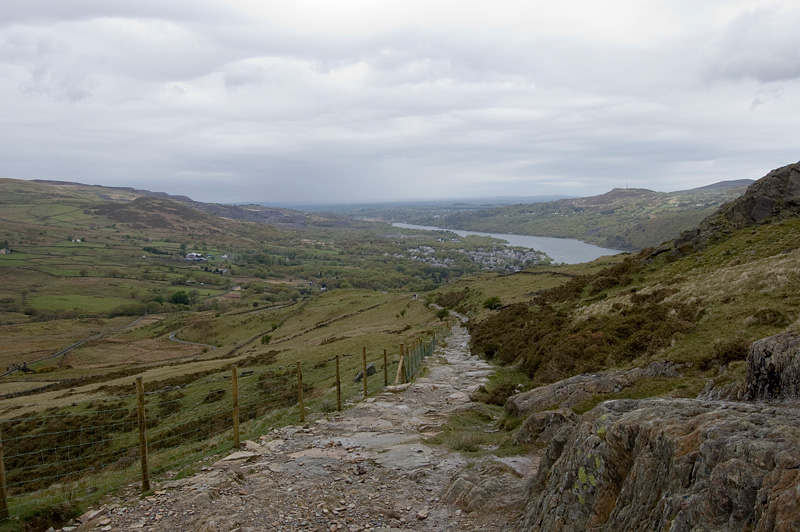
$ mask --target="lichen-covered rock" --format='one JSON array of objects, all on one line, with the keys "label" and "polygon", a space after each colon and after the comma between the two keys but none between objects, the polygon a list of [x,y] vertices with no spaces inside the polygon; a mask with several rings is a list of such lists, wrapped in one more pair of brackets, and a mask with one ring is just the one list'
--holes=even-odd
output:
[{"label": "lichen-covered rock", "polygon": [[753,401],[795,401],[800,399],[800,335],[785,333],[758,340],[752,344],[749,349],[747,363],[747,374],[745,388],[745,399]]},{"label": "lichen-covered rock", "polygon": [[517,525],[525,531],[661,531],[726,530],[781,531],[800,530],[800,412],[790,407],[678,399],[609,401],[584,414],[572,430],[563,430],[555,436],[542,459],[538,473],[530,485],[525,512]]},{"label": "lichen-covered rock", "polygon": [[456,507],[468,512],[484,509],[488,506],[496,508],[507,507],[519,507],[522,502],[524,481],[523,477],[512,468],[505,464],[492,458],[484,458],[473,467],[465,470],[454,476],[441,495],[441,500]]},{"label": "lichen-covered rock", "polygon": [[514,440],[516,444],[532,444],[544,445],[548,444],[559,430],[566,426],[574,424],[577,420],[578,416],[568,409],[554,410],[534,413],[527,417],[520,427],[515,436]]},{"label": "lichen-covered rock", "polygon": [[704,388],[697,397],[697,399],[712,401],[739,401],[743,400],[745,387],[743,382],[728,382],[721,384],[716,383],[713,379],[709,379]]},{"label": "lichen-covered rock", "polygon": [[674,377],[679,376],[678,368],[670,362],[654,362],[646,367],[616,372],[577,375],[552,384],[533,389],[510,397],[505,404],[505,409],[509,414],[519,416],[526,416],[532,413],[559,407],[570,408],[598,394],[618,392],[636,382],[643,377]]}]

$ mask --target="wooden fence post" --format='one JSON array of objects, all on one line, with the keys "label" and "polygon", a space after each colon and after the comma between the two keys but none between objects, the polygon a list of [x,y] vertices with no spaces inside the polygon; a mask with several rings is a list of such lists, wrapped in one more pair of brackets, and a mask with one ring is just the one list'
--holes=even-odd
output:
[{"label": "wooden fence post", "polygon": [[298,398],[300,414],[300,422],[305,424],[304,400],[303,391],[302,374],[301,363],[299,360],[296,364],[297,371],[298,393]]},{"label": "wooden fence post", "polygon": [[395,385],[405,383],[404,360],[404,356],[405,355],[401,354],[399,362],[395,381]]},{"label": "wooden fence post", "polygon": [[8,508],[8,495],[6,475],[3,452],[2,433],[0,430],[0,519],[8,519],[10,516]]},{"label": "wooden fence post", "polygon": [[367,370],[367,362],[366,347],[362,347],[362,363],[363,385],[363,397],[366,399],[368,396]]},{"label": "wooden fence post", "polygon": [[413,368],[413,361],[412,354],[410,346],[406,346],[405,358],[409,362],[405,365],[404,372],[404,382],[410,382],[411,375],[409,373],[409,368]]},{"label": "wooden fence post", "polygon": [[341,393],[340,366],[340,356],[336,354],[336,378],[337,400],[337,411],[341,412],[342,408]]},{"label": "wooden fence post", "polygon": [[387,350],[385,349],[383,350],[384,366],[384,386],[388,386],[388,365]]},{"label": "wooden fence post", "polygon": [[143,382],[143,378],[140,376],[136,378],[137,402],[137,409],[138,427],[140,451],[141,463],[142,485],[142,491],[146,492],[150,490],[150,483],[147,450],[145,408],[145,398]]},{"label": "wooden fence post", "polygon": [[400,358],[397,372],[395,381],[395,385],[400,384],[401,375],[403,375],[404,357],[404,345],[400,343]]},{"label": "wooden fence post", "polygon": [[236,364],[231,366],[232,374],[232,380],[233,414],[233,445],[234,449],[238,450],[240,446],[240,429],[239,425],[240,421],[239,400],[238,379],[238,373]]}]

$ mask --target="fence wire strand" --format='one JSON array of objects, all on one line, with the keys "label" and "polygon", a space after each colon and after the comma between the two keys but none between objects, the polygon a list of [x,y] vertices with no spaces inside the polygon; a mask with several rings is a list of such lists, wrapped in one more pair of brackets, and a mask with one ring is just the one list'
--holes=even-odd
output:
[{"label": "fence wire strand", "polygon": [[[37,508],[42,500],[55,501],[86,497],[78,494],[81,484],[91,484],[92,495],[104,494],[136,480],[140,455],[138,438],[137,393],[117,394],[109,397],[89,399],[69,405],[65,410],[2,420],[0,426],[9,493],[8,508],[12,516],[19,515],[27,508]],[[161,473],[196,462],[212,446],[229,445],[233,427],[232,406],[233,397],[232,378],[229,374],[172,385],[169,380],[145,384],[144,399],[148,454],[153,462],[152,473]],[[287,415],[280,414],[283,423],[291,422],[298,413],[298,375],[295,367],[242,372],[238,375],[239,422],[248,423],[288,408]],[[330,358],[303,370],[303,392],[309,409],[331,411],[331,391],[335,395],[337,380]],[[396,369],[401,357],[397,354],[387,356],[373,354],[368,361],[377,372],[366,376],[369,395],[383,388],[385,371],[390,385],[394,382]],[[342,400],[352,400],[359,397],[363,384],[345,376],[363,370],[363,359],[353,355],[341,368]],[[412,379],[426,357],[433,353],[436,343],[435,336],[430,342],[416,343],[403,358],[405,381]],[[174,452],[181,444],[207,442],[205,449],[195,448]],[[247,425],[251,431],[264,424]]]}]

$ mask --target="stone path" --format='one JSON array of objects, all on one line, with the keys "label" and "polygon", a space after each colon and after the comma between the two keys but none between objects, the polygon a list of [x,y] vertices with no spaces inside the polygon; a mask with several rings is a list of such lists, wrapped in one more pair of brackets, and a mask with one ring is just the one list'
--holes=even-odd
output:
[{"label": "stone path", "polygon": [[499,530],[507,521],[532,463],[525,457],[498,459],[491,457],[470,460],[443,447],[427,444],[425,439],[437,433],[452,411],[470,408],[469,394],[486,381],[492,370],[484,361],[469,354],[467,331],[459,325],[427,363],[427,375],[362,402],[340,414],[329,415],[304,425],[275,429],[255,442],[246,442],[244,450],[208,466],[192,477],[155,484],[155,494],[141,501],[138,497],[120,498],[84,515],[76,530],[134,531],[249,532],[270,530],[297,531],[426,530],[430,531]]}]

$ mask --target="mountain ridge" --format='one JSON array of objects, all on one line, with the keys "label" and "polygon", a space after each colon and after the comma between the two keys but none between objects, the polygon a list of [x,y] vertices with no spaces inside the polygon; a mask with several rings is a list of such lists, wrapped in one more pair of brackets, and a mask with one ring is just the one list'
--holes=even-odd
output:
[{"label": "mountain ridge", "polygon": [[[594,275],[575,277],[565,284],[531,296],[527,303],[510,305],[471,327],[474,351],[530,374],[535,386],[507,400],[506,411],[513,414],[520,404],[530,407],[521,423],[528,441],[547,435],[537,473],[528,484],[522,516],[506,530],[538,531],[563,530],[615,531],[620,530],[797,530],[800,525],[800,507],[796,501],[800,440],[797,411],[800,332],[800,269],[800,171],[794,163],[774,170],[751,184],[742,196],[719,207],[716,212],[662,247],[671,254],[643,251]],[[630,373],[650,373],[646,378],[630,379]],[[648,371],[654,366],[669,370],[661,374]]]},{"label": "mountain ridge", "polygon": [[711,191],[733,189],[746,188],[756,181],[752,179],[738,179],[736,180],[724,180],[707,185],[690,189],[675,191],[677,193]]},{"label": "mountain ridge", "polygon": [[404,217],[396,221],[466,230],[579,239],[602,247],[632,251],[658,246],[682,231],[692,229],[724,203],[730,201],[745,191],[744,187],[730,188],[724,181],[709,186],[682,192],[661,192],[640,188],[616,188],[600,195],[529,204],[520,204],[484,209],[441,210],[442,213],[407,210]]},{"label": "mountain ridge", "polygon": [[760,179],[751,184],[742,196],[731,202],[724,204],[717,212],[703,220],[696,228],[683,232],[671,245],[680,252],[701,249],[711,241],[720,239],[725,233],[747,227],[793,217],[800,216],[800,171],[797,167],[799,163],[794,163],[773,170]]},{"label": "mountain ridge", "polygon": [[[311,216],[301,212],[286,208],[270,207],[258,204],[235,205],[201,202],[195,200],[185,195],[176,195],[163,192],[158,192],[130,187],[114,187],[102,185],[90,185],[77,182],[54,180],[31,180],[30,182],[45,184],[61,187],[86,188],[97,192],[98,199],[109,201],[133,201],[138,197],[149,197],[165,199],[184,204],[198,210],[217,216],[241,221],[258,222],[287,227],[302,227],[308,224]],[[123,197],[116,197],[109,195],[115,192],[123,193]],[[133,197],[125,196],[131,194]]]}]

